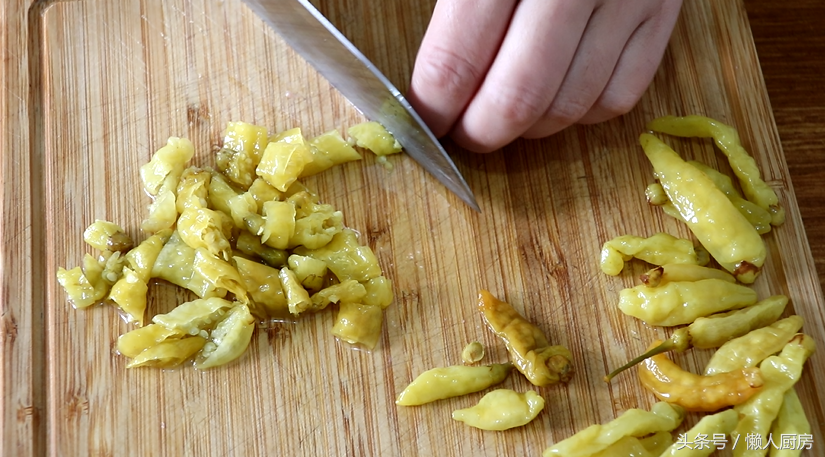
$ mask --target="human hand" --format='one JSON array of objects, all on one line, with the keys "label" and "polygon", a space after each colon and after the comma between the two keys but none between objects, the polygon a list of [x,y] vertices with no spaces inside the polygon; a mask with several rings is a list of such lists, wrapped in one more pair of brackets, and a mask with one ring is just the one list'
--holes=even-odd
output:
[{"label": "human hand", "polygon": [[655,75],[680,9],[681,0],[439,0],[417,56],[408,97],[415,109],[438,137],[450,134],[459,145],[478,152],[494,151],[517,138],[542,138],[553,134],[575,123],[589,124],[605,121],[625,113],[633,108]]}]

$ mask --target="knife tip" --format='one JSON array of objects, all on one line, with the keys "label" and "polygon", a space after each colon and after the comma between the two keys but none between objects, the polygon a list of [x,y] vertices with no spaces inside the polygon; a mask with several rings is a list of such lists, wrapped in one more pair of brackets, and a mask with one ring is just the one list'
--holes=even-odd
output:
[{"label": "knife tip", "polygon": [[462,200],[472,209],[478,213],[481,213],[481,210],[475,198],[472,194],[468,194],[461,197]]}]

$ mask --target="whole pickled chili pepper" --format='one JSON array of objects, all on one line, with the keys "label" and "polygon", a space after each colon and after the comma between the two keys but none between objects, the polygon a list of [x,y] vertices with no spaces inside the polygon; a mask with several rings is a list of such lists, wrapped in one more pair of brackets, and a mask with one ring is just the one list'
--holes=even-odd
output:
[{"label": "whole pickled chili pepper", "polygon": [[788,302],[788,297],[781,295],[775,295],[752,306],[742,309],[699,318],[690,325],[674,331],[669,339],[618,368],[605,377],[605,381],[609,382],[615,376],[629,368],[654,355],[673,350],[678,352],[682,352],[691,347],[703,349],[720,347],[728,341],[746,334],[753,330],[772,324],[782,313]]},{"label": "whole pickled chili pepper", "polygon": [[[711,179],[714,183],[728,198],[734,206],[754,227],[759,234],[765,234],[771,230],[772,215],[761,207],[754,203],[741,197],[739,193],[733,186],[730,178],[718,171],[700,162],[694,161],[688,161],[688,163],[701,171]],[[679,211],[668,198],[660,183],[651,183],[645,190],[645,194],[649,203],[654,206],[659,206],[664,213],[680,221],[685,222]]]},{"label": "whole pickled chili pepper", "polygon": [[676,136],[685,137],[713,138],[715,143],[727,158],[748,200],[756,204],[771,214],[771,225],[777,226],[783,224],[785,217],[784,209],[779,205],[778,198],[774,190],[763,181],[757,165],[754,159],[742,145],[738,133],[735,128],[713,119],[702,116],[692,115],[682,117],[666,116],[653,120],[647,124],[647,128],[654,131]]},{"label": "whole pickled chili pepper", "polygon": [[[702,376],[683,370],[664,354],[657,354],[645,360],[639,370],[639,378],[643,386],[652,392],[660,400],[676,404],[690,411],[714,412],[726,407],[743,403],[759,391],[763,383],[761,371],[758,367],[746,368],[731,372],[708,376]],[[652,347],[659,345],[661,341],[655,341]]]},{"label": "whole pickled chili pepper", "polygon": [[[556,443],[544,450],[542,457],[589,457],[603,453],[626,437],[638,437],[653,436],[661,432],[668,433],[680,426],[685,416],[684,408],[664,402],[658,402],[651,407],[650,411],[635,408],[627,410],[619,416],[608,423],[592,425],[563,440]],[[661,448],[659,444],[662,440],[660,434],[655,443],[647,442],[652,448]]]},{"label": "whole pickled chili pepper", "polygon": [[512,364],[494,364],[487,366],[466,366],[462,365],[436,368],[427,371],[421,374],[399,394],[395,404],[403,406],[417,406],[439,400],[467,394],[480,391],[504,381],[512,369]]},{"label": "whole pickled chili pepper", "polygon": [[709,260],[709,256],[700,254],[703,250],[695,248],[691,240],[678,238],[666,233],[658,233],[647,238],[631,235],[623,235],[605,242],[601,251],[600,267],[605,274],[614,276],[619,274],[624,267],[624,262],[632,258],[636,258],[655,265],[674,264],[682,264],[705,265]]},{"label": "whole pickled chili pepper", "polygon": [[[787,391],[792,389],[801,376],[804,363],[815,350],[815,343],[809,335],[798,334],[787,343],[779,355],[768,357],[759,365],[764,377],[764,385],[761,391],[742,404],[738,405],[734,409],[740,416],[739,422],[731,434],[733,440],[740,436],[758,436],[767,437],[781,407]],[[734,447],[733,452],[734,457],[756,457],[765,455],[764,449],[754,449],[750,446]]]},{"label": "whole pickled chili pepper", "polygon": [[687,281],[671,282],[655,287],[641,286],[620,290],[618,307],[625,314],[638,318],[649,325],[664,326],[674,326],[688,324],[699,318],[721,312],[748,307],[758,302],[757,293],[751,288],[721,279],[710,278],[697,281]]},{"label": "whole pickled chili pepper", "polygon": [[709,456],[717,450],[716,446],[685,446],[685,443],[700,443],[703,437],[716,437],[720,435],[728,435],[733,431],[739,420],[738,414],[732,409],[728,409],[712,415],[706,415],[693,427],[684,434],[684,439],[680,440],[681,442],[674,443],[660,454],[655,454],[661,457],[702,457]]},{"label": "whole pickled chili pepper", "polygon": [[[791,388],[785,392],[782,404],[770,432],[772,436],[793,436],[798,437],[811,434],[812,429],[795,389]],[[798,457],[802,451],[802,446],[794,446],[796,447],[772,448],[770,454],[771,457]]]},{"label": "whole pickled chili pepper", "polygon": [[731,340],[722,345],[713,355],[706,366],[704,374],[710,375],[732,371],[743,368],[756,366],[764,359],[782,350],[786,343],[792,339],[803,325],[803,320],[800,316],[794,315],[778,321],[766,327],[754,330],[740,337]]},{"label": "whole pickled chili pepper", "polygon": [[559,345],[551,346],[540,329],[520,315],[511,305],[498,299],[486,290],[481,290],[479,297],[479,307],[488,325],[504,342],[516,368],[526,376],[530,382],[537,386],[544,386],[559,382],[566,382],[570,380],[573,374],[572,355],[568,349]]},{"label": "whole pickled chili pepper", "polygon": [[755,203],[743,198],[735,188],[730,177],[714,169],[703,163],[696,161],[689,161],[690,164],[699,169],[715,182],[718,188],[724,192],[735,206],[760,234],[768,233],[771,229],[772,216],[770,212]]},{"label": "whole pickled chili pepper", "polygon": [[691,333],[693,346],[701,349],[714,348],[720,347],[730,340],[747,334],[754,330],[773,324],[780,317],[788,302],[788,298],[783,295],[775,295],[765,299],[758,303],[749,307],[725,313],[721,313],[698,319],[692,323],[689,327]]},{"label": "whole pickled chili pepper", "polygon": [[670,200],[677,209],[688,226],[701,243],[718,263],[744,283],[753,283],[766,259],[766,250],[765,245],[758,232],[704,173],[686,162],[674,151],[652,134],[641,134],[640,141],[645,153],[653,166],[655,175]]},{"label": "whole pickled chili pepper", "polygon": [[725,281],[731,283],[735,283],[736,279],[726,271],[715,268],[711,268],[699,265],[687,264],[666,264],[652,269],[645,273],[640,275],[639,279],[645,286],[652,287],[656,287],[663,286],[672,282],[693,282],[708,279],[716,279]]},{"label": "whole pickled chili pepper", "polygon": [[486,394],[476,405],[469,408],[456,410],[452,414],[452,418],[473,427],[485,430],[492,430],[501,431],[525,425],[533,420],[543,409],[545,405],[545,400],[533,390],[522,393],[508,389],[497,389]]}]

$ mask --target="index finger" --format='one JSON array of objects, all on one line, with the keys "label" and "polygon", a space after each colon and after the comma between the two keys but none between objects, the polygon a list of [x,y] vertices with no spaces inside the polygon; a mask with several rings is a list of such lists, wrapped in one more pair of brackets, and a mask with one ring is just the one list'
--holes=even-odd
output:
[{"label": "index finger", "polygon": [[466,148],[479,152],[495,150],[518,138],[541,118],[553,101],[573,60],[592,13],[597,5],[596,0],[523,0],[518,5],[500,49],[481,86],[455,126],[451,136],[455,141]]},{"label": "index finger", "polygon": [[433,15],[416,58],[408,99],[421,117],[438,137],[445,135],[451,128],[478,89],[495,57],[508,27],[517,0],[439,0],[436,5]]}]

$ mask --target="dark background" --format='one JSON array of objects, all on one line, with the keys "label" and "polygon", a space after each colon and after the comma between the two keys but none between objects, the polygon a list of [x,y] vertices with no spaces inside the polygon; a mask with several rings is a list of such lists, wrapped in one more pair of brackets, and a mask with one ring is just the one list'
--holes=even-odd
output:
[{"label": "dark background", "polygon": [[820,283],[825,291],[825,29],[820,22],[825,16],[825,3],[821,0],[797,0],[793,2],[778,2],[770,0],[744,0],[770,100],[791,176],[792,182],[814,258]]}]

